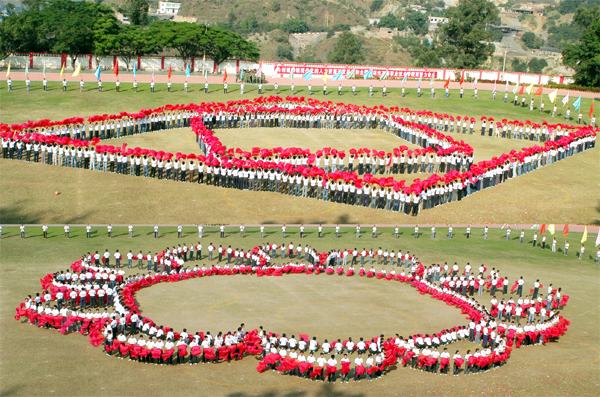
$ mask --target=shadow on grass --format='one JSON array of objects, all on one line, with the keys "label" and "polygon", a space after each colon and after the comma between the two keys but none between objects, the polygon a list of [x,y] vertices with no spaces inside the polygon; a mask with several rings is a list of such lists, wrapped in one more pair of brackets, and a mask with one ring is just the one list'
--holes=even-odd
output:
[{"label": "shadow on grass", "polygon": [[[596,206],[596,210],[599,215],[600,215],[600,201],[598,201],[598,205]],[[600,218],[595,220],[593,222],[594,225],[600,225]]]},{"label": "shadow on grass", "polygon": [[[29,210],[30,206],[26,201],[23,201],[19,204],[0,207],[0,224],[32,224],[51,223],[42,218],[42,213],[38,211],[33,212]],[[65,219],[55,220],[63,224],[73,224],[86,223],[92,214],[91,210],[84,212],[73,214]]]},{"label": "shadow on grass", "polygon": [[[291,390],[286,392],[270,391],[263,392],[256,394],[244,392],[236,392],[227,394],[227,397],[304,397],[310,395],[305,391]],[[353,393],[345,391],[334,390],[334,384],[325,383],[314,393],[309,393],[312,395],[319,397],[363,397],[364,393]]]}]

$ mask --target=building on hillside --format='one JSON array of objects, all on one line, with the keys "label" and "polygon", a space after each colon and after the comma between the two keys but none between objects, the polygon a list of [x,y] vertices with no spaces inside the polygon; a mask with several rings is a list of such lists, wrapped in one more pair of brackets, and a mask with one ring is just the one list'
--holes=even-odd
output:
[{"label": "building on hillside", "polygon": [[445,17],[429,16],[428,18],[430,26],[431,25],[436,25],[447,24],[449,20],[449,19]]},{"label": "building on hillside", "polygon": [[181,3],[173,2],[159,1],[158,3],[157,14],[162,15],[169,15],[173,16],[177,15],[181,6]]}]

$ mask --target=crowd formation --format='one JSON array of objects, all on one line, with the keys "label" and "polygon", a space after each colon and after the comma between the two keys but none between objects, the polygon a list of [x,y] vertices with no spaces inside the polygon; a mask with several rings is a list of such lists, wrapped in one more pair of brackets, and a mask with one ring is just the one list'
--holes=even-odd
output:
[{"label": "crowd formation", "polygon": [[[45,120],[16,126],[0,125],[4,157],[60,166],[84,168],[97,171],[208,184],[230,188],[270,191],[334,202],[401,212],[416,215],[422,210],[465,198],[471,194],[594,147],[596,132],[594,128],[527,123],[524,132],[544,143],[474,163],[470,146],[441,132],[458,128],[439,115],[408,113],[406,109],[357,106],[297,98],[272,97],[226,103],[211,103],[199,105],[171,105],[130,114],[91,116],[87,121],[77,118],[54,122]],[[325,126],[335,128],[349,123],[356,128],[381,128],[423,148],[412,150],[405,146],[388,153],[366,148],[351,149],[348,154],[330,147],[314,153],[307,149],[293,148],[254,148],[250,151],[225,147],[210,126],[229,127],[252,122],[253,118],[259,126],[296,125],[317,128]],[[203,154],[186,154],[103,144],[99,139],[191,125]],[[409,184],[394,178],[393,173],[438,172],[422,180],[417,178]],[[486,132],[485,119],[482,123],[482,133]]]},{"label": "crowd formation", "polygon": [[[41,280],[43,292],[28,296],[16,309],[16,320],[23,318],[41,328],[52,328],[64,333],[78,332],[87,335],[92,345],[102,345],[107,354],[145,363],[173,364],[232,361],[252,355],[259,358],[257,370],[261,372],[271,369],[285,374],[335,382],[377,378],[396,365],[408,366],[430,372],[453,375],[483,371],[505,364],[514,349],[526,344],[543,344],[556,339],[565,332],[569,322],[558,313],[568,303],[568,296],[550,284],[546,287],[538,280],[529,284],[520,276],[509,290],[509,279],[497,269],[488,270],[485,265],[433,264],[426,266],[410,253],[397,253],[397,266],[386,266],[391,250],[379,248],[366,250],[346,249],[321,252],[307,246],[288,244],[280,252],[281,264],[275,261],[279,246],[269,243],[247,250],[255,257],[248,262],[235,263],[228,259],[222,264],[201,264],[202,248],[194,245],[170,247],[154,254],[129,251],[126,257],[130,269],[136,260],[139,271],[120,268],[121,252],[88,252],[66,270],[44,276]],[[459,309],[468,319],[468,323],[432,333],[335,339],[322,339],[299,332],[292,335],[282,334],[260,327],[248,331],[243,323],[236,329],[221,332],[177,330],[157,323],[142,314],[135,298],[136,291],[164,282],[173,282],[201,277],[244,275],[262,277],[292,275],[355,276],[376,280],[407,283],[421,294],[429,295]],[[469,340],[475,347],[465,352],[458,350],[451,354],[448,350],[451,344],[460,340]],[[363,257],[369,257],[371,268],[364,268]],[[490,296],[489,304],[483,303],[483,294]]]}]

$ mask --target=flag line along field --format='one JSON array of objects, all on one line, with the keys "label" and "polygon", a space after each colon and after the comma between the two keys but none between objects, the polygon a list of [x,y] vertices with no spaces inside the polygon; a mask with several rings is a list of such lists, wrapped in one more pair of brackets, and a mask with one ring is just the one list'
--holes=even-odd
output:
[{"label": "flag line along field", "polygon": [[[328,385],[270,373],[258,376],[255,369],[257,362],[250,359],[232,364],[160,367],[107,358],[100,349],[94,348],[81,335],[67,336],[14,322],[14,306],[29,293],[39,290],[39,277],[60,269],[85,252],[92,250],[157,250],[182,242],[191,243],[198,241],[193,230],[187,230],[183,239],[177,239],[174,229],[165,230],[158,240],[146,235],[152,228],[135,228],[135,238],[128,238],[126,229],[115,229],[115,236],[110,240],[102,233],[89,240],[78,229],[70,240],[62,237],[61,228],[51,228],[48,241],[38,236],[21,239],[15,236],[1,240],[0,296],[3,303],[0,312],[0,346],[3,356],[0,380],[4,391],[13,390],[19,394],[36,394],[36,390],[72,395],[114,395],[115,390],[126,390],[132,395],[173,393],[189,395],[201,390],[210,395],[285,395],[292,393],[303,395],[395,395],[400,388],[405,395],[478,395],[488,393],[566,396],[570,395],[591,396],[596,392],[597,367],[591,361],[597,352],[599,314],[585,304],[594,297],[599,286],[599,267],[592,263],[522,244],[516,240],[504,241],[504,230],[490,230],[489,239],[483,240],[480,229],[474,229],[470,240],[457,228],[454,239],[447,239],[443,229],[433,241],[426,232],[418,239],[411,236],[413,228],[403,228],[397,240],[387,228],[374,240],[366,229],[359,246],[409,250],[426,263],[484,264],[501,269],[512,280],[522,275],[530,285],[537,277],[561,287],[572,298],[564,315],[573,323],[559,342],[542,347],[520,348],[507,365],[485,374],[457,377],[437,375],[401,368],[374,382]],[[262,293],[259,287],[257,301],[279,299],[278,305],[285,307],[299,327],[306,322],[321,335],[329,335],[331,330],[319,321],[320,316],[335,317],[336,327],[352,329],[353,323],[340,313],[351,311],[375,327],[389,315],[384,304],[372,304],[379,299],[400,300],[394,304],[397,310],[408,304],[419,305],[424,298],[391,291],[377,291],[367,286],[354,291],[351,302],[328,298],[338,296],[345,280],[330,279],[332,292],[318,279],[308,279],[300,285],[291,276],[278,279],[276,288],[286,288],[289,294]],[[174,307],[182,307],[179,323],[197,325],[214,330],[209,318],[218,318],[230,323],[262,324],[268,327],[286,317],[285,311],[278,310],[271,321],[269,313],[248,313],[240,302],[245,296],[238,290],[254,280],[223,280],[237,284],[223,297],[223,284],[188,282],[190,288],[167,288],[167,303],[159,302],[152,288],[140,295],[140,305],[157,319],[168,320]],[[269,241],[279,241],[280,235],[277,229],[261,240],[253,231],[241,239],[236,232],[228,232],[225,239],[219,240],[212,228],[203,240],[205,246],[210,242],[246,248]],[[345,230],[338,239],[330,231],[320,240],[313,233],[301,241],[320,249],[352,247],[357,243],[352,229]],[[414,324],[421,330],[433,315],[441,320],[452,312],[444,307],[434,313],[429,305],[424,304],[421,312],[398,325],[400,332],[409,331]],[[296,229],[287,241],[300,242]],[[303,304],[321,310],[302,312]],[[73,382],[69,375],[78,370],[78,382]],[[403,312],[394,312],[395,316],[402,318]],[[526,363],[536,362],[535,370]],[[189,299],[199,303],[185,305]]]}]

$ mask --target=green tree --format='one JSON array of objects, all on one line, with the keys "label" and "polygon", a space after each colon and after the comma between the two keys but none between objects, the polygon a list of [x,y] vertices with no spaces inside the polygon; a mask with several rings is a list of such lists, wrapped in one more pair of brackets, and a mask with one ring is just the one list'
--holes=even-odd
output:
[{"label": "green tree", "polygon": [[414,33],[418,35],[423,35],[427,33],[429,26],[429,22],[428,17],[424,14],[420,12],[416,11],[410,11],[405,17],[405,22],[407,27],[413,30]]},{"label": "green tree", "polygon": [[288,20],[282,24],[282,30],[283,30],[289,33],[303,33],[308,31],[309,29],[308,25],[303,21],[299,19],[290,19]]},{"label": "green tree", "polygon": [[543,40],[535,35],[535,33],[531,32],[525,32],[522,36],[521,40],[522,40],[526,47],[532,49],[536,49],[540,48],[543,44]]},{"label": "green tree", "polygon": [[149,21],[148,12],[149,8],[149,4],[147,0],[126,0],[126,1],[123,7],[123,14],[128,17],[131,24],[136,25],[147,25]]},{"label": "green tree", "polygon": [[565,63],[575,69],[575,83],[579,85],[593,87],[600,87],[600,19],[596,19],[587,29],[582,36],[577,42],[567,46],[563,52],[563,58]]},{"label": "green tree", "polygon": [[491,2],[487,0],[461,0],[456,7],[450,7],[447,12],[449,22],[441,27],[439,40],[435,46],[439,47],[447,64],[452,67],[465,68],[476,68],[487,60],[494,50],[494,45],[490,43],[493,37],[491,25],[499,23],[499,15],[497,7]]},{"label": "green tree", "polygon": [[527,72],[527,63],[519,59],[516,58],[511,61],[511,70],[514,72]]},{"label": "green tree", "polygon": [[278,59],[292,61],[293,59],[293,53],[291,45],[287,44],[279,44],[277,47],[276,54]]},{"label": "green tree", "polygon": [[548,66],[548,64],[546,60],[541,58],[532,58],[528,63],[527,65],[529,70],[529,72],[536,73],[541,73],[546,66]]},{"label": "green tree", "polygon": [[172,49],[176,51],[180,57],[186,61],[197,55],[201,54],[208,48],[210,41],[208,32],[211,28],[193,23],[178,23],[170,21],[164,21],[162,22],[156,22],[150,25],[150,32],[156,39],[156,44],[158,48],[167,49]]},{"label": "green tree", "polygon": [[381,27],[394,28],[396,28],[400,30],[404,30],[406,26],[406,24],[404,20],[398,17],[391,13],[386,14],[388,15],[383,16],[380,20],[378,25]]},{"label": "green tree", "polygon": [[338,38],[332,51],[329,55],[329,61],[334,63],[355,64],[362,63],[364,60],[363,44],[360,38],[350,32],[344,32]]},{"label": "green tree", "polygon": [[149,27],[144,27],[133,25],[124,25],[117,37],[115,52],[125,63],[129,70],[132,59],[149,54],[157,53],[161,47],[155,36],[151,34]]},{"label": "green tree", "polygon": [[373,12],[379,11],[382,8],[383,4],[383,0],[373,0],[370,5],[370,11]]}]

